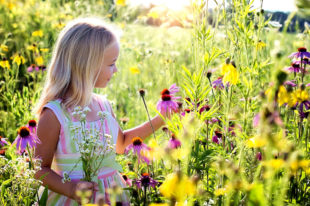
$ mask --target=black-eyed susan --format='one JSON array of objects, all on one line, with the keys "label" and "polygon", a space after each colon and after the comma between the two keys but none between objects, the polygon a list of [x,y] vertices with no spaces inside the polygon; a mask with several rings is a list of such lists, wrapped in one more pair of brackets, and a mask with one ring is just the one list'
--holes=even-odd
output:
[{"label": "black-eyed susan", "polygon": [[35,58],[35,61],[37,65],[43,65],[44,64],[44,60],[42,56],[39,56]]},{"label": "black-eyed susan", "polygon": [[6,58],[4,58],[0,61],[0,65],[3,69],[4,68],[10,69],[11,67],[10,63],[9,62]]},{"label": "black-eyed susan", "polygon": [[256,50],[260,50],[264,48],[265,46],[266,48],[266,44],[262,41],[260,39],[256,45]]},{"label": "black-eyed susan", "polygon": [[233,63],[225,64],[227,63],[225,63],[222,68],[222,72],[221,73],[223,76],[223,84],[227,84],[229,83],[231,85],[236,85],[238,83],[239,79],[239,74],[236,68]]},{"label": "black-eyed susan", "polygon": [[43,31],[41,30],[37,30],[33,32],[32,31],[32,36],[37,37],[43,37]]},{"label": "black-eyed susan", "polygon": [[173,173],[168,175],[167,175],[166,179],[160,187],[159,189],[162,195],[167,198],[171,199],[175,199],[177,202],[182,203],[186,200],[187,196],[195,195],[196,191],[196,186],[194,182],[185,175],[183,174]]},{"label": "black-eyed susan", "polygon": [[10,58],[13,59],[13,63],[16,63],[18,66],[25,63],[26,60],[25,59],[21,54],[17,54],[12,57]]},{"label": "black-eyed susan", "polygon": [[38,48],[36,44],[31,44],[33,45],[30,45],[26,48],[31,51],[32,51],[37,54],[38,52],[39,54],[39,52]]},{"label": "black-eyed susan", "polygon": [[278,100],[277,98],[278,102],[279,106],[280,106],[289,102],[290,100],[290,95],[287,91],[285,87],[282,84],[279,88],[278,95]]},{"label": "black-eyed susan", "polygon": [[7,46],[3,44],[0,45],[1,51],[7,52],[8,50],[8,46]]}]

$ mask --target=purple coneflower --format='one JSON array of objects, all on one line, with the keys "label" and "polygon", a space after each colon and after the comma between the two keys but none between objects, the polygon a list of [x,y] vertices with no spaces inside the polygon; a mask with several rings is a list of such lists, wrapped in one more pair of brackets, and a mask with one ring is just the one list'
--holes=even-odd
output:
[{"label": "purple coneflower", "polygon": [[294,87],[296,87],[296,84],[292,81],[296,81],[294,80],[290,81],[286,81],[285,80],[284,85],[288,85]]},{"label": "purple coneflower", "polygon": [[35,120],[29,120],[28,123],[27,127],[29,128],[31,133],[36,134],[36,128],[37,124]]},{"label": "purple coneflower", "polygon": [[179,107],[177,102],[173,101],[180,98],[181,97],[175,97],[173,94],[179,91],[178,89],[179,88],[174,85],[173,85],[168,89],[172,89],[172,91],[171,91],[167,89],[162,90],[161,95],[161,100],[158,101],[157,106],[157,110],[158,110],[162,113],[171,113],[172,111],[177,112],[178,108]]},{"label": "purple coneflower", "polygon": [[186,114],[186,113],[190,113],[192,111],[190,109],[186,109],[180,114],[183,116],[187,115]]},{"label": "purple coneflower", "polygon": [[0,146],[3,147],[3,146],[8,144],[6,140],[4,140],[6,139],[1,136],[0,137]]},{"label": "purple coneflower", "polygon": [[148,164],[150,163],[149,159],[141,154],[142,151],[147,150],[151,150],[147,145],[143,143],[143,141],[140,137],[136,137],[132,139],[132,144],[128,145],[125,150],[125,154],[129,154],[127,153],[132,149],[134,154],[136,154],[138,158],[138,162],[139,164],[141,159],[142,160]]},{"label": "purple coneflower", "polygon": [[25,150],[27,146],[27,145],[31,148],[35,147],[37,143],[40,143],[40,141],[36,135],[31,133],[29,128],[25,126],[24,126],[20,128],[18,132],[18,136],[17,137],[13,143],[14,145],[16,142],[16,148],[19,153],[22,154]]},{"label": "purple coneflower", "polygon": [[181,147],[181,142],[176,138],[175,134],[172,134],[170,139],[168,143],[168,147],[171,149],[175,149]]},{"label": "purple coneflower", "polygon": [[219,131],[215,131],[215,135],[212,137],[212,141],[217,144],[220,144],[222,140],[222,133]]},{"label": "purple coneflower", "polygon": [[262,156],[261,152],[258,152],[256,155],[256,159],[260,161],[262,160]]},{"label": "purple coneflower", "polygon": [[301,71],[300,64],[292,63],[290,67],[286,68],[287,71],[297,73]]},{"label": "purple coneflower", "polygon": [[301,60],[303,61],[298,60],[294,60],[293,63],[294,64],[299,64],[300,66],[301,63],[305,65],[305,64],[309,64],[310,66],[310,62],[309,58],[305,57]]},{"label": "purple coneflower", "polygon": [[125,181],[127,185],[131,187],[132,185],[132,180],[130,178],[129,179],[127,175],[123,174],[122,175],[122,176]]},{"label": "purple coneflower", "polygon": [[135,184],[136,182],[138,188],[142,188],[142,187],[146,188],[150,186],[154,188],[155,188],[155,187],[158,183],[158,182],[151,178],[149,174],[150,173],[142,173],[142,174],[141,178],[135,181]]},{"label": "purple coneflower", "polygon": [[259,125],[260,117],[260,113],[259,113],[255,115],[253,119],[253,127],[257,127]]},{"label": "purple coneflower", "polygon": [[[212,82],[212,85],[214,89],[218,89],[217,88],[221,90],[224,89],[224,85],[222,81],[222,77],[219,77],[218,79]],[[229,86],[229,84],[226,85]]]},{"label": "purple coneflower", "polygon": [[289,58],[295,58],[293,57],[298,58],[304,59],[303,58],[305,57],[310,58],[310,52],[307,52],[307,49],[304,47],[300,47],[299,49],[298,47],[298,52],[295,52],[290,55],[289,54]]},{"label": "purple coneflower", "polygon": [[172,84],[174,85],[171,85],[169,89],[168,88],[170,95],[174,95],[175,93],[179,92],[179,90],[180,88],[175,85],[177,84]]},{"label": "purple coneflower", "polygon": [[199,111],[200,114],[205,111],[209,111],[210,110],[210,106],[209,105],[205,105],[201,107]]},{"label": "purple coneflower", "polygon": [[31,72],[35,70],[35,71],[39,71],[39,67],[36,65],[35,64],[31,64],[27,69],[28,72]]}]

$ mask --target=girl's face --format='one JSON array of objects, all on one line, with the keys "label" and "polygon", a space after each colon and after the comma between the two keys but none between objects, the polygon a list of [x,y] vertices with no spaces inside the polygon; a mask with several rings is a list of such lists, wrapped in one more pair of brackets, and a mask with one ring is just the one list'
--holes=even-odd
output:
[{"label": "girl's face", "polygon": [[95,85],[96,88],[102,88],[106,87],[108,83],[112,77],[115,72],[117,72],[116,62],[119,55],[119,45],[117,41],[114,41],[111,45],[111,46],[106,49],[104,53],[104,64],[99,71],[99,74],[96,82]]}]

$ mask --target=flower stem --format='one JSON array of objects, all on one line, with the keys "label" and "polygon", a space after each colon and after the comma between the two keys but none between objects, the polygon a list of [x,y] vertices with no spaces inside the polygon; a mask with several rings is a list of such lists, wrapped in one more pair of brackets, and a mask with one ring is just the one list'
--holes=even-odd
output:
[{"label": "flower stem", "polygon": [[145,108],[148,116],[148,119],[150,123],[155,140],[156,139],[154,127],[153,127],[150,117],[147,106],[145,102],[144,96],[142,95],[140,95],[143,101],[144,105]]}]

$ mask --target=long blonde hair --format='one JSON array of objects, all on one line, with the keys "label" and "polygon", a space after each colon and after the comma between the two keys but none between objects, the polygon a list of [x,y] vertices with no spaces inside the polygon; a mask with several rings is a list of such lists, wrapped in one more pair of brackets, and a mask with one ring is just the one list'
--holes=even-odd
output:
[{"label": "long blonde hair", "polygon": [[[59,98],[63,100],[63,106],[67,109],[78,105],[85,106],[90,104],[92,92],[99,74],[99,70],[102,66],[104,61],[103,57],[105,49],[109,47],[113,42],[117,40],[116,36],[103,21],[97,18],[79,18],[68,23],[59,35],[54,48],[52,58],[48,70],[45,85],[38,103],[34,109],[34,113],[39,116],[41,113],[45,104],[52,100],[58,99]],[[71,95],[66,98],[64,97],[70,89]]]}]

